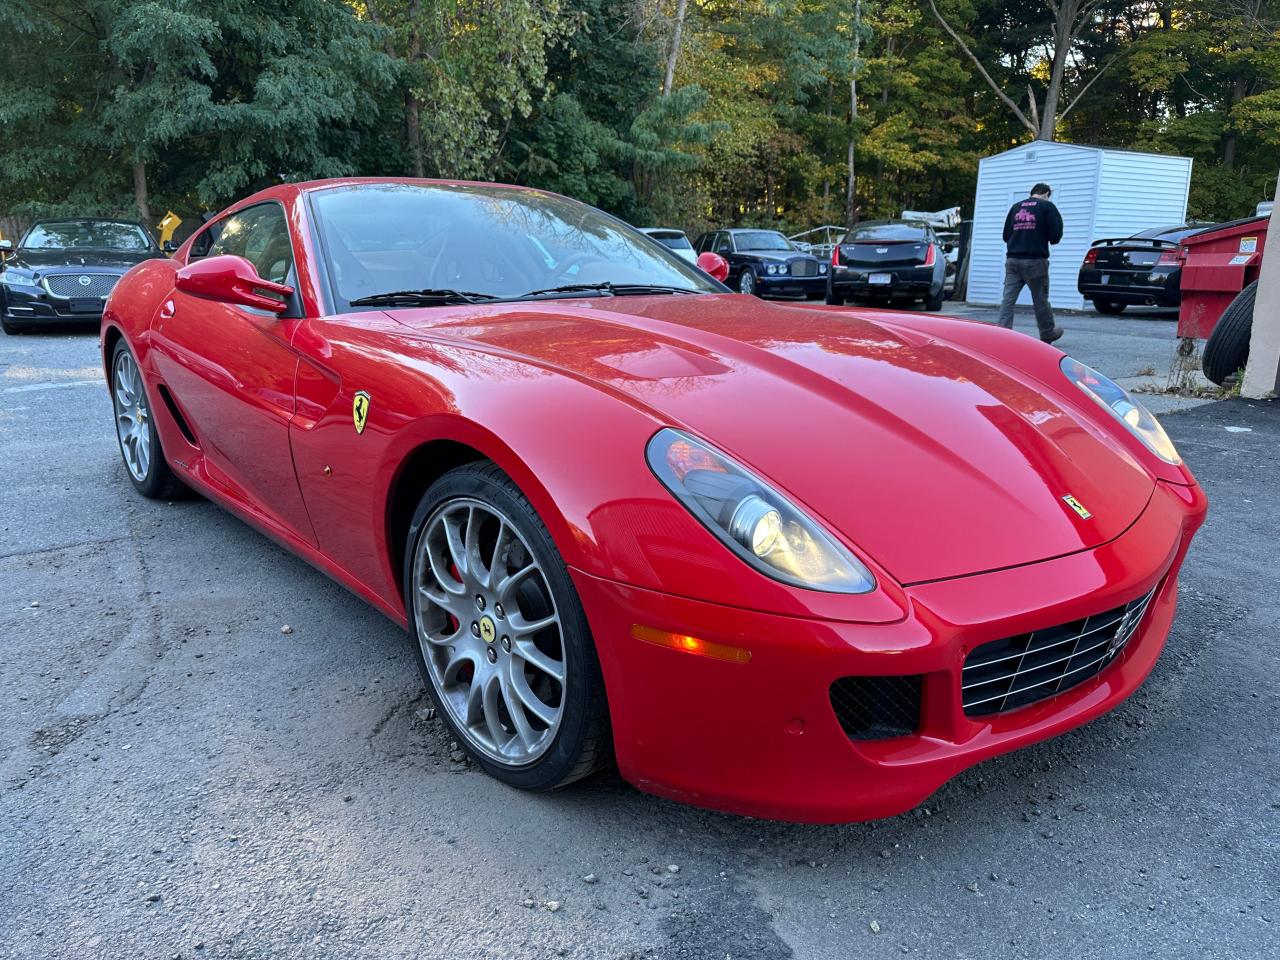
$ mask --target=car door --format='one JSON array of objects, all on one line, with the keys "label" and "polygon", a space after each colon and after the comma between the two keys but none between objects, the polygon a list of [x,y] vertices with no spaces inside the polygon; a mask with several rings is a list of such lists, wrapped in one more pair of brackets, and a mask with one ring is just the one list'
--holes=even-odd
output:
[{"label": "car door", "polygon": [[[195,438],[201,455],[191,468],[260,521],[314,545],[315,539],[296,478],[290,448],[288,427],[295,410],[295,380],[299,359],[290,342],[302,315],[297,296],[283,314],[213,301],[174,289],[151,325],[156,369]],[[251,262],[263,279],[295,285],[292,238],[282,205],[271,201],[240,210],[210,225],[193,243],[188,259],[226,254],[240,255]]]},{"label": "car door", "polygon": [[744,262],[742,257],[735,253],[733,237],[728,231],[722,231],[716,234],[715,244],[712,250],[726,259],[730,267],[730,272],[725,282],[731,286],[735,286],[741,274]]}]

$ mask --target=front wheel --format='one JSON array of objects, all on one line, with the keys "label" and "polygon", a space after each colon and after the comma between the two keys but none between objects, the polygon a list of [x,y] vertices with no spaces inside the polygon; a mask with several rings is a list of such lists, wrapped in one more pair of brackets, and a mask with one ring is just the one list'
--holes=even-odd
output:
[{"label": "front wheel", "polygon": [[612,748],[603,678],[588,622],[565,565],[538,514],[509,477],[493,464],[470,464],[451,471],[432,484],[420,501],[409,531],[405,564],[407,611],[427,689],[454,738],[487,773],[512,786],[530,790],[549,790],[582,778],[610,761]]},{"label": "front wheel", "polygon": [[111,392],[119,447],[131,483],[142,496],[154,499],[171,499],[183,490],[183,485],[166,462],[156,429],[142,375],[134,357],[122,338],[117,342],[112,354]]},{"label": "front wheel", "polygon": [[743,270],[738,283],[738,289],[740,293],[748,295],[756,295],[757,282],[754,274],[749,268]]}]

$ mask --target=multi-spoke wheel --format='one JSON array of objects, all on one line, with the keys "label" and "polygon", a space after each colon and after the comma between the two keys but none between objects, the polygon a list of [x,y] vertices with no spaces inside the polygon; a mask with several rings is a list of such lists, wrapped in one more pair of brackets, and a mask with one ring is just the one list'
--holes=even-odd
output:
[{"label": "multi-spoke wheel", "polygon": [[488,771],[514,786],[542,790],[582,777],[609,756],[607,714],[600,671],[587,623],[567,572],[541,520],[508,477],[491,464],[464,466],[445,475],[426,492],[411,527],[406,560],[408,612],[418,643],[424,677],[442,715],[457,738]]},{"label": "multi-spoke wheel", "polygon": [[133,355],[122,340],[117,342],[112,357],[111,393],[119,447],[130,479],[137,490],[147,497],[168,498],[178,493],[182,486],[164,459],[141,372]]}]

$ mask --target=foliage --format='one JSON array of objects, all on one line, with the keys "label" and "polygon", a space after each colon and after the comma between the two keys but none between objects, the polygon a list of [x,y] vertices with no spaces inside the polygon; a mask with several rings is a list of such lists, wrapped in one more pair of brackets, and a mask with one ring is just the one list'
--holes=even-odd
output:
[{"label": "foliage", "polygon": [[[0,214],[183,212],[215,208],[277,180],[356,174],[415,174],[512,180],[570,194],[631,220],[702,229],[711,224],[771,224],[790,231],[844,220],[850,142],[856,163],[855,216],[880,217],[971,202],[978,160],[1030,136],[995,86],[1025,112],[1045,103],[1056,41],[1052,5],[1008,0],[933,0],[991,77],[989,84],[923,0],[668,0],[47,0],[4,0],[0,19]],[[1084,0],[1086,12],[1063,67],[1054,135],[1062,139],[1194,156],[1190,216],[1213,219],[1243,216],[1273,191],[1280,160],[1280,0]],[[675,87],[664,94],[663,72],[674,57]],[[850,82],[856,82],[857,112],[851,111]]]}]

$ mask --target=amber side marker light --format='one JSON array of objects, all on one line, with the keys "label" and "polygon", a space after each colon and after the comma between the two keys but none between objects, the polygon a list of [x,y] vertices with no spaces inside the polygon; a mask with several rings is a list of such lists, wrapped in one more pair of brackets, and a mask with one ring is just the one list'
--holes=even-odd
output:
[{"label": "amber side marker light", "polygon": [[657,629],[637,624],[630,629],[633,637],[649,643],[700,656],[737,663],[749,663],[752,654],[746,649],[704,640],[691,636]]}]

